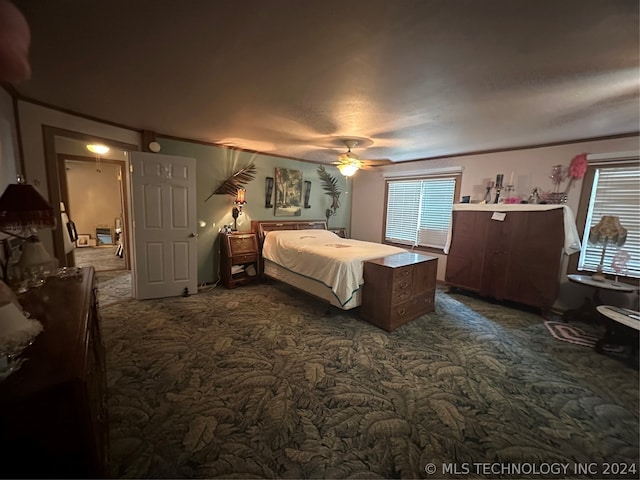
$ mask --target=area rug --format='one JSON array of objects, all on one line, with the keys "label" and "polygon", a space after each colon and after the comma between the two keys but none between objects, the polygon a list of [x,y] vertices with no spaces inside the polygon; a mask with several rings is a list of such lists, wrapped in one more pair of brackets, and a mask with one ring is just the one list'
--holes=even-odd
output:
[{"label": "area rug", "polygon": [[563,322],[549,321],[545,321],[544,324],[551,334],[554,337],[559,340],[570,343],[587,347],[594,348],[599,337],[588,333],[581,329],[572,325]]}]

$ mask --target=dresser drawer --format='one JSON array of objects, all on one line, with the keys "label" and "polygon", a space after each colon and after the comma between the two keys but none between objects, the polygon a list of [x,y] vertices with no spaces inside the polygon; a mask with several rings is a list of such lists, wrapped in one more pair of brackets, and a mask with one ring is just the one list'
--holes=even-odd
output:
[{"label": "dresser drawer", "polygon": [[403,303],[394,306],[391,311],[390,328],[394,329],[401,325],[410,321],[426,313],[433,311],[434,307],[433,298],[428,295],[422,295],[413,298]]},{"label": "dresser drawer", "polygon": [[237,234],[228,237],[229,243],[229,253],[234,256],[240,254],[252,253],[257,252],[258,248],[257,247],[256,238],[255,234]]},{"label": "dresser drawer", "polygon": [[232,258],[232,264],[242,264],[246,263],[257,262],[258,258],[256,254],[246,254],[244,255],[234,255]]}]

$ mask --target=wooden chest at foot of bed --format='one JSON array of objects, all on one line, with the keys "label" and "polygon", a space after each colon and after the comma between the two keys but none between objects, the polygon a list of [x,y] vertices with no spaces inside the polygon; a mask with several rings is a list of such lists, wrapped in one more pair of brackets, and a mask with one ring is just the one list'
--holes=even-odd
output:
[{"label": "wooden chest at foot of bed", "polygon": [[434,304],[437,268],[437,257],[407,252],[370,260],[364,262],[364,284],[362,294],[361,316],[370,323],[390,332],[404,324],[434,310]]}]

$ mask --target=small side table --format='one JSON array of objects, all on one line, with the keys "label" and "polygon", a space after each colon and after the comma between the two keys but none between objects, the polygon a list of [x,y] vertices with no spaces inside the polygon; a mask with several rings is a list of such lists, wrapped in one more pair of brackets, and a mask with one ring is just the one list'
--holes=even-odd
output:
[{"label": "small side table", "polygon": [[[221,283],[229,289],[235,288],[236,286],[258,280],[260,276],[260,267],[257,238],[256,233],[251,232],[243,233],[221,234],[220,257],[220,269]],[[234,267],[238,267],[236,272]]]},{"label": "small side table", "polygon": [[630,351],[627,360],[632,361],[636,365],[635,359],[637,358],[639,344],[638,344],[640,332],[640,312],[607,305],[600,305],[596,307],[598,312],[606,318],[606,331],[602,338],[596,342],[595,348],[598,353],[606,353],[605,347],[610,345],[617,346],[629,347]]},{"label": "small side table", "polygon": [[591,298],[587,297],[583,305],[576,309],[566,311],[564,314],[564,320],[568,322],[572,320],[589,320],[596,321],[600,318],[596,309],[596,307],[602,304],[600,294],[600,290],[615,291],[623,293],[628,293],[634,290],[633,286],[622,283],[616,283],[608,280],[600,281],[595,280],[589,275],[571,274],[567,276],[570,281],[576,283],[595,288]]},{"label": "small side table", "polygon": [[347,238],[346,232],[346,228],[342,227],[339,227],[335,228],[329,228],[328,230],[334,233],[340,237],[343,238]]}]

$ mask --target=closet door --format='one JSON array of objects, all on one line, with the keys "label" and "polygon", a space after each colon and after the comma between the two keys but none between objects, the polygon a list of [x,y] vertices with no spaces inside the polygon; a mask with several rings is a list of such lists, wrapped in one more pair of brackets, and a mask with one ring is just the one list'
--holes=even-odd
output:
[{"label": "closet door", "polygon": [[447,259],[447,264],[445,276],[445,281],[450,285],[475,291],[479,291],[481,287],[485,247],[487,240],[486,238],[491,212],[475,211],[453,211],[451,243]]},{"label": "closet door", "polygon": [[520,212],[488,212],[480,292],[483,295],[492,297],[498,300],[509,299],[511,270],[510,266],[513,261],[514,253],[513,249],[518,240],[518,233],[526,221],[526,217]]},{"label": "closet door", "polygon": [[511,253],[506,272],[508,281],[505,287],[505,297],[516,302],[539,307],[546,310],[552,306],[558,294],[560,271],[562,263],[564,236],[563,209],[559,208],[545,211],[517,212],[522,219],[517,230],[513,231],[513,241],[511,245]]}]

